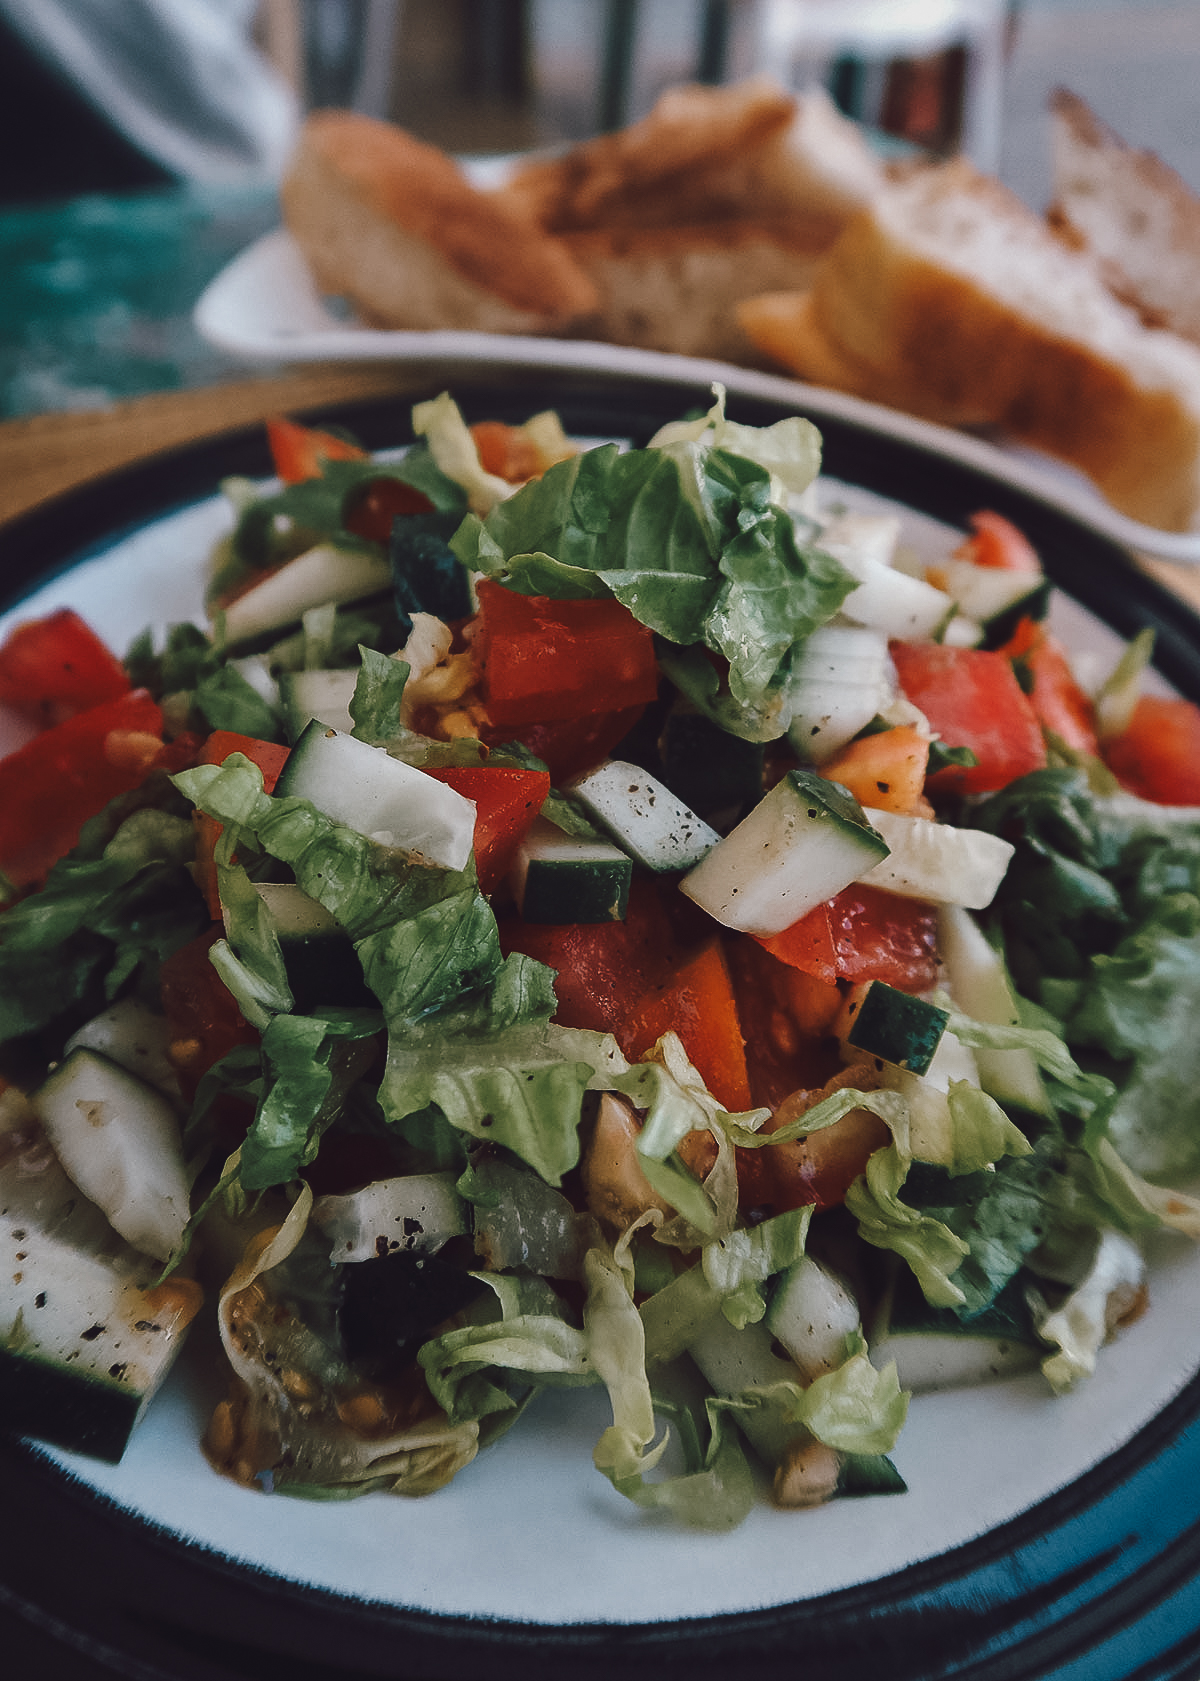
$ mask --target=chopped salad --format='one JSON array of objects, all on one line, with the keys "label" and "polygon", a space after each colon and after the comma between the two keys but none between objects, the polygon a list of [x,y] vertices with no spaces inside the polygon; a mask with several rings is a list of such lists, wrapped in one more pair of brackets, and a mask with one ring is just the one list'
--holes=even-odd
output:
[{"label": "chopped salad", "polygon": [[232,527],[212,558],[210,622],[139,637],[121,660],[69,609],[18,625],[0,648],[0,699],[36,732],[0,763],[0,1061],[1,1425],[116,1460],[199,1314],[215,1320],[227,1385],[203,1440],[213,1466],[248,1486],[315,1498],[439,1489],[556,1387],[604,1386],[613,1418],[594,1447],[596,1469],[635,1505],[718,1530],[743,1519],[766,1483],[781,1506],[904,1491],[891,1455],[912,1392],[1038,1369],[1056,1392],[1091,1375],[1106,1340],[1147,1305],[1146,1235],[1200,1236],[1196,1013],[1200,1005],[1200,708],[1142,690],[1151,648],[1138,638],[1110,672],[1078,672],[1045,621],[1049,590],[1039,557],[1010,522],[986,510],[934,561],[905,549],[897,517],[844,507],[820,475],[820,433],[798,416],[761,429],[728,421],[719,387],[710,411],[665,427],[646,448],[574,445],[554,415],[468,427],[448,394],[413,410],[414,447],[387,457],[279,417],[269,425],[277,483],[227,482]]}]

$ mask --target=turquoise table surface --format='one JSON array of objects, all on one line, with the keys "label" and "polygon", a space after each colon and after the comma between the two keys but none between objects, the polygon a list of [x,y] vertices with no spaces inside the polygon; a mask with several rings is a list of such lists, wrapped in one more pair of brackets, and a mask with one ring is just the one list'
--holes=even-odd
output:
[{"label": "turquoise table surface", "polygon": [[202,341],[191,325],[191,309],[203,288],[238,251],[278,222],[277,197],[270,187],[172,188],[0,209],[0,420],[54,411],[95,409],[142,394],[194,388],[251,371]]}]

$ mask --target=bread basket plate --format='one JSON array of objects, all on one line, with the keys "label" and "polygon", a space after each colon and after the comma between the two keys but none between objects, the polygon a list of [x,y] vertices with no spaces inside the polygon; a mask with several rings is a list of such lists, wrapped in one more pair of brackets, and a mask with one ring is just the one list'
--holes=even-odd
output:
[{"label": "bread basket plate", "polygon": [[840,414],[986,470],[1035,495],[1045,496],[1070,510],[1093,529],[1137,553],[1187,564],[1200,564],[1200,533],[1173,533],[1135,521],[1118,512],[1083,475],[1037,452],[997,444],[849,396],[804,385],[785,377],[655,351],[584,340],[563,340],[462,331],[396,331],[367,327],[341,315],[318,290],[298,245],[283,227],[254,241],[214,278],[195,305],[192,319],[202,338],[228,354],[253,362],[388,361],[421,367],[437,363],[458,367],[507,366],[513,369],[571,369],[582,374],[605,371],[627,378],[720,380],[733,392],[785,402],[820,402],[825,413]]},{"label": "bread basket plate", "polygon": [[[517,1428],[436,1496],[311,1503],[252,1493],[214,1475],[197,1442],[222,1380],[210,1374],[204,1333],[196,1337],[117,1468],[27,1443],[0,1444],[0,1616],[64,1642],[55,1674],[93,1676],[99,1663],[126,1674],[217,1681],[289,1673],[320,1681],[381,1677],[545,1677],[794,1675],[802,1652],[806,1681],[964,1677],[971,1681],[1195,1677],[1200,1649],[1200,1252],[1178,1239],[1153,1252],[1151,1310],[1103,1352],[1095,1379],[1059,1400],[1035,1377],[918,1398],[894,1456],[910,1493],[787,1513],[762,1502],[740,1530],[702,1535],[639,1516],[591,1467],[592,1445],[608,1421],[602,1396],[586,1390],[544,1396]],[[826,469],[851,503],[896,505],[914,545],[942,544],[976,508],[993,507],[1024,526],[1059,586],[1054,622],[1071,643],[1112,658],[1118,639],[1150,625],[1158,635],[1160,680],[1200,699],[1200,621],[1129,563],[1128,553],[1075,515],[926,437],[804,401],[802,390],[777,381],[763,387],[731,386],[731,416],[756,425],[808,411],[825,433]],[[150,460],[26,515],[0,533],[8,622],[69,602],[120,649],[148,622],[158,628],[199,613],[205,555],[228,515],[212,488],[227,474],[267,475],[270,461],[258,429]],[[710,370],[686,365],[655,379],[503,359],[499,366],[431,366],[424,395],[451,387],[469,419],[517,419],[551,406],[578,437],[644,440],[662,423],[707,401]],[[407,403],[375,401],[320,414],[380,449],[408,438]]]}]

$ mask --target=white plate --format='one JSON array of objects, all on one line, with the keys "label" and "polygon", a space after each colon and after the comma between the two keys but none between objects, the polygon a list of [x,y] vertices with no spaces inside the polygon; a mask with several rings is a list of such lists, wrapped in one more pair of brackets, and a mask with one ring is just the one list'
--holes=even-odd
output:
[{"label": "white plate", "polygon": [[602,343],[452,331],[393,331],[369,328],[338,317],[319,292],[296,243],[282,227],[256,240],[215,277],[200,298],[192,316],[199,334],[215,346],[245,360],[285,362],[383,360],[420,365],[570,369],[652,379],[720,380],[732,392],[777,399],[856,420],[896,437],[913,439],[947,456],[996,474],[1019,488],[1068,509],[1090,527],[1139,553],[1189,564],[1200,564],[1200,533],[1172,534],[1130,519],[1113,509],[1084,476],[1030,450],[1004,448],[852,397],[727,364]]},{"label": "white plate", "polygon": [[[197,1444],[220,1384],[191,1351],[154,1404],[120,1465],[111,1468],[72,1454],[46,1450],[49,1460],[135,1518],[258,1572],[366,1601],[453,1617],[514,1619],[532,1624],[671,1622],[777,1607],[892,1575],[1006,1523],[1119,1449],[1175,1397],[1200,1365],[1200,1255],[1181,1239],[1158,1244],[1150,1312],[1102,1354],[1097,1377],[1066,1398],[1054,1399],[1038,1376],[915,1400],[894,1457],[911,1490],[903,1497],[839,1501],[810,1513],[780,1512],[763,1500],[740,1530],[725,1536],[699,1535],[644,1519],[591,1467],[592,1446],[607,1422],[603,1392],[545,1394],[516,1429],[441,1492],[420,1502],[379,1495],[329,1504],[270,1498],[220,1479],[207,1465]],[[229,525],[228,505],[215,496],[127,532],[22,602],[21,618],[70,603],[120,649],[145,622],[157,628],[201,613],[203,570],[211,543]],[[1117,639],[1097,621],[1060,597],[1055,625],[1074,642],[1113,658]],[[904,509],[906,541],[932,553],[954,537],[938,522]]]}]

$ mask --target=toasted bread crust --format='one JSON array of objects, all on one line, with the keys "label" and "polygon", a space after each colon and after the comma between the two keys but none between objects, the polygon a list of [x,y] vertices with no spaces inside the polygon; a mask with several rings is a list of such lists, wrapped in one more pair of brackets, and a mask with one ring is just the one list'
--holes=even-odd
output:
[{"label": "toasted bread crust", "polygon": [[[518,172],[499,196],[552,232],[614,224],[643,225],[691,219],[686,211],[662,217],[662,206],[694,175],[708,176],[713,168],[754,151],[787,127],[795,112],[795,100],[766,77],[722,87],[687,85],[667,90],[644,120],[575,147],[556,160],[534,162]],[[713,219],[729,213],[729,206],[715,203],[705,188]]]},{"label": "toasted bread crust", "polygon": [[1114,504],[1131,516],[1167,529],[1187,529],[1200,522],[1200,360],[1193,345],[1145,327],[1107,292],[1089,263],[1059,246],[1039,218],[997,184],[960,161],[915,177],[874,208],[855,217],[819,265],[809,293],[793,301],[791,319],[782,301],[743,304],[739,318],[752,339],[802,375],[948,425],[991,426],[1069,462],[1091,476]]},{"label": "toasted bread crust", "polygon": [[764,287],[800,286],[810,279],[823,245],[814,241],[807,225],[793,223],[765,224],[741,219],[682,227],[599,229],[562,236],[575,258],[593,280],[600,295],[599,332],[608,342],[749,363],[760,360],[737,319],[736,306],[743,297]]},{"label": "toasted bread crust", "polygon": [[[529,226],[488,195],[475,189],[449,157],[392,125],[347,111],[320,111],[309,117],[281,191],[285,222],[297,238],[323,287],[349,295],[371,318],[399,326],[483,325],[469,319],[473,302],[488,316],[512,316],[518,324],[490,330],[535,331],[560,327],[586,317],[596,306],[595,293],[559,241]],[[399,264],[423,249],[425,260],[447,271],[459,319],[416,319],[403,297],[403,283],[388,285],[386,252],[390,245]],[[366,275],[344,239],[354,230],[375,243],[375,259]]]},{"label": "toasted bread crust", "polygon": [[1111,290],[1140,313],[1147,325],[1166,327],[1200,343],[1200,199],[1175,172],[1154,153],[1130,148],[1084,101],[1061,86],[1050,96],[1054,124],[1055,198],[1047,214],[1050,223],[1064,240],[1093,257]]}]

